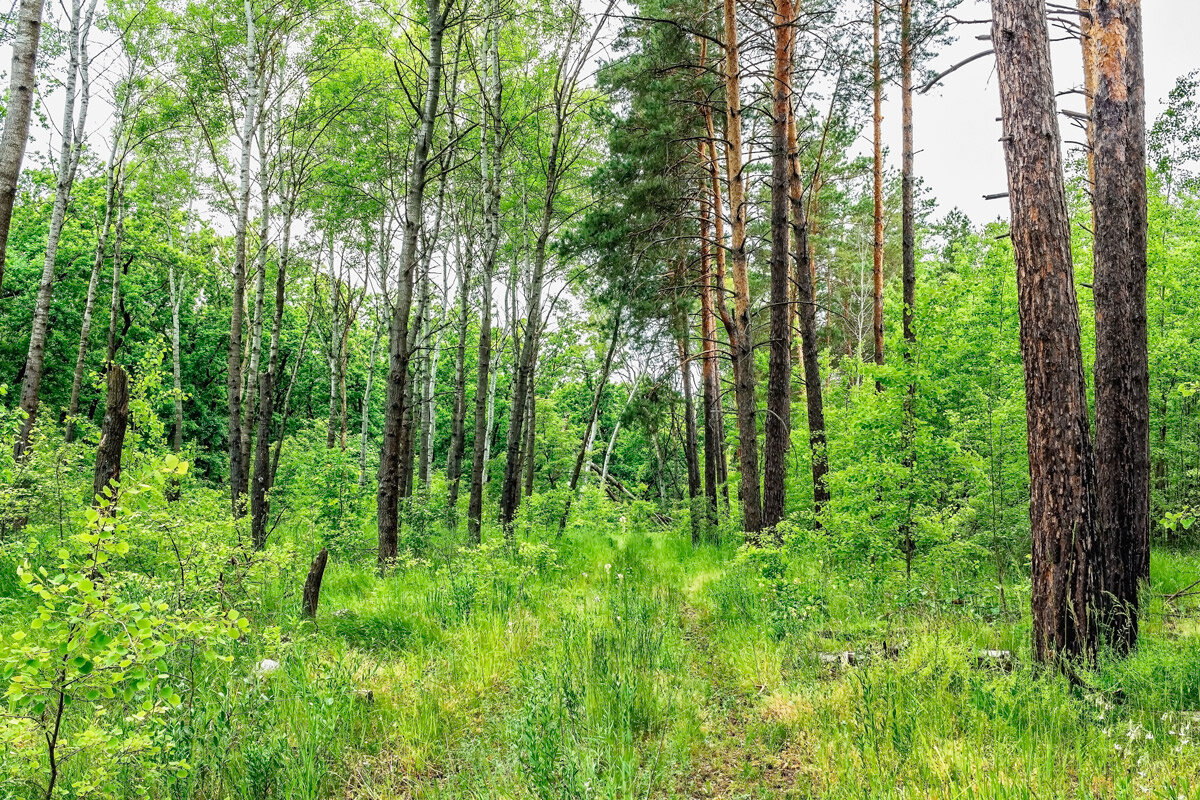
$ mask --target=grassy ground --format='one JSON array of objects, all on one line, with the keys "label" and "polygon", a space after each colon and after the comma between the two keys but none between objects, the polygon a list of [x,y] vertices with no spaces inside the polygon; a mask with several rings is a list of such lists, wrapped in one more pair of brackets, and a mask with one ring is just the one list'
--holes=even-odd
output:
[{"label": "grassy ground", "polygon": [[[188,689],[184,706],[167,714],[169,749],[137,761],[122,778],[125,793],[182,798],[799,798],[881,797],[1200,798],[1200,630],[1194,598],[1162,599],[1200,576],[1200,558],[1195,553],[1156,551],[1140,650],[1127,661],[1106,661],[1081,690],[1028,666],[1028,585],[1007,585],[1004,610],[988,578],[921,563],[909,582],[900,563],[858,565],[829,551],[821,535],[798,536],[781,549],[739,550],[736,542],[693,548],[686,535],[624,524],[588,525],[586,518],[563,538],[462,550],[441,540],[380,579],[366,554],[344,547],[331,558],[315,625],[295,614],[313,531],[286,530],[274,544],[289,566],[250,587],[252,628],[232,646],[230,663],[174,665]],[[90,769],[86,751],[67,765],[66,787]],[[1013,662],[977,661],[980,649],[1011,650]],[[274,671],[261,668],[264,657],[280,662]],[[13,784],[0,795],[23,796]]]}]

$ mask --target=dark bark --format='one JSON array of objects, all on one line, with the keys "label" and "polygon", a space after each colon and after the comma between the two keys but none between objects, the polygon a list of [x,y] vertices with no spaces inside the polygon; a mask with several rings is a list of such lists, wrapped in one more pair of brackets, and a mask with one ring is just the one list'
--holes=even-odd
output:
[{"label": "dark bark", "polygon": [[[723,436],[720,401],[721,390],[717,349],[717,340],[711,253],[709,240],[712,206],[702,186],[700,216],[700,248],[701,270],[700,282],[702,351],[701,362],[704,432],[704,474],[707,522],[710,528],[717,523],[718,487],[720,479],[720,462]],[[707,160],[703,144],[699,153],[702,164]]]},{"label": "dark bark", "polygon": [[[907,368],[912,369],[916,340],[913,324],[916,276],[915,263],[915,207],[914,200],[915,178],[913,126],[913,73],[912,0],[900,0],[901,42],[900,61],[902,104],[902,298],[902,330],[904,341],[903,359]],[[914,407],[916,392],[915,378],[910,374],[903,406],[902,434],[903,464],[906,472],[904,489],[906,496],[906,513],[901,525],[900,538],[906,561],[906,574],[911,575],[911,566],[915,551],[913,511],[912,478],[914,463],[913,441],[915,433]]]},{"label": "dark bark", "polygon": [[315,618],[318,610],[320,592],[324,573],[328,559],[328,551],[323,547],[311,564],[303,589],[303,616],[307,618]]},{"label": "dark bark", "polygon": [[[874,211],[873,260],[873,316],[874,364],[884,365],[884,325],[883,292],[884,236],[882,128],[883,81],[881,72],[882,50],[881,46],[882,12],[882,0],[873,0],[872,94],[873,98],[873,189]],[[876,389],[882,391],[882,385],[877,379]]]},{"label": "dark bark", "polygon": [[811,260],[812,250],[809,240],[809,223],[804,202],[794,115],[789,121],[789,143],[791,176],[790,197],[795,267],[796,298],[798,306],[798,319],[801,337],[800,351],[804,377],[813,487],[814,526],[821,529],[821,512],[830,499],[827,477],[828,463],[819,351],[817,337],[815,292]]},{"label": "dark bark", "polygon": [[1095,440],[1098,533],[1105,557],[1105,634],[1117,652],[1127,652],[1136,646],[1139,582],[1149,577],[1150,467],[1149,374],[1147,344],[1147,204],[1145,134],[1145,91],[1143,71],[1141,5],[1137,0],[1095,0],[1089,34],[1097,73],[1092,109],[1095,190],[1094,294],[1096,335],[1095,380],[1096,425]]},{"label": "dark bark", "polygon": [[793,12],[791,0],[775,0],[775,41],[773,76],[771,209],[770,214],[770,333],[767,401],[767,414],[764,427],[763,525],[772,529],[785,517],[787,456],[790,449],[791,421],[791,336],[789,292],[790,277],[789,252],[789,141],[788,129],[791,83],[791,27]]},{"label": "dark bark", "polygon": [[6,251],[18,180],[28,139],[36,76],[36,67],[44,0],[20,0],[12,46],[13,50],[3,134],[0,138],[0,290],[3,286]]},{"label": "dark bark", "polygon": [[399,542],[399,509],[404,407],[407,390],[410,353],[407,342],[419,234],[422,225],[427,171],[441,87],[442,47],[447,12],[441,8],[441,0],[428,0],[429,39],[425,94],[409,177],[397,294],[389,334],[389,367],[383,436],[377,490],[378,562],[382,568],[397,558]]},{"label": "dark bark", "polygon": [[123,448],[129,413],[129,397],[127,376],[123,368],[118,365],[110,365],[107,376],[107,389],[105,415],[102,421],[94,471],[93,496],[104,498],[106,489],[120,480]]},{"label": "dark bark", "polygon": [[1096,616],[1101,580],[1096,525],[1095,476],[1072,259],[1045,5],[1041,0],[992,0],[993,17],[992,38],[996,51],[1017,276],[1021,348],[1025,371],[1032,549],[1033,650],[1036,660],[1047,663],[1074,658],[1093,659],[1097,644]]}]

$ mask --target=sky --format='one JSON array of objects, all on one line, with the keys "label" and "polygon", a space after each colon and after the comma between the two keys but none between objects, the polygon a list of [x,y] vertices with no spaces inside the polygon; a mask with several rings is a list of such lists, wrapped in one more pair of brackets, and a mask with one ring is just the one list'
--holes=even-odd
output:
[{"label": "sky", "polygon": [[[959,70],[924,95],[917,95],[914,102],[914,130],[917,172],[931,195],[937,199],[937,218],[957,206],[978,223],[1008,217],[1007,199],[984,201],[982,195],[1006,192],[1006,183],[999,117],[999,98],[993,59],[987,56]],[[1200,26],[1200,0],[1146,0],[1142,3],[1148,126],[1161,112],[1178,76],[1200,68],[1200,49],[1194,33]],[[1055,85],[1061,91],[1082,85],[1081,49],[1077,40],[1055,43],[1053,53]],[[938,72],[989,46],[974,37],[989,31],[986,25],[959,26],[959,40],[935,58],[929,67]],[[900,105],[896,90],[885,105],[885,140],[890,148],[889,167],[899,169]],[[987,0],[966,0],[955,15],[963,19],[983,19],[991,17]],[[1083,98],[1075,94],[1059,98],[1060,108],[1083,111]],[[1059,117],[1064,139],[1079,138],[1067,119]],[[1061,5],[1074,4],[1073,0],[1059,0]]]}]

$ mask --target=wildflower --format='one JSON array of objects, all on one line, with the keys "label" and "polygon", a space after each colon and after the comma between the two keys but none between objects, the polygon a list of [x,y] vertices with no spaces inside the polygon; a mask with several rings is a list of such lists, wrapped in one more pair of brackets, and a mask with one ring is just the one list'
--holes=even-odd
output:
[{"label": "wildflower", "polygon": [[583,571],[582,576],[585,579],[589,578],[588,577],[588,573]]},{"label": "wildflower", "polygon": [[617,576],[618,581],[623,580],[623,573],[618,573]]},{"label": "wildflower", "polygon": [[605,568],[606,572],[611,572],[612,565],[609,563],[605,563]]}]

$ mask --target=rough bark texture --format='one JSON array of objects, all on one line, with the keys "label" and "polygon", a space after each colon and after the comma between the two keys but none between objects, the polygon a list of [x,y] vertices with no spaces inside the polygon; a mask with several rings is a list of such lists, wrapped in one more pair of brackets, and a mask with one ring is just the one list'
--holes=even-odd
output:
[{"label": "rough bark texture", "polygon": [[737,408],[744,531],[756,534],[762,527],[762,512],[759,476],[756,382],[746,243],[747,208],[742,150],[742,110],[740,100],[740,65],[735,0],[723,0],[725,53],[724,74],[726,93],[726,163],[731,219],[731,247],[735,305],[733,323],[736,334],[731,340],[734,362],[735,397]]},{"label": "rough bark texture", "polygon": [[103,496],[105,489],[120,479],[122,454],[129,413],[129,397],[127,376],[123,368],[118,365],[112,365],[108,371],[106,405],[105,414],[102,423],[94,471],[93,496]]},{"label": "rough bark texture", "polygon": [[783,520],[785,514],[787,462],[791,433],[791,339],[789,231],[790,182],[789,145],[789,108],[791,101],[791,26],[794,14],[791,0],[775,0],[775,35],[773,69],[771,207],[770,216],[770,337],[766,419],[764,429],[763,526],[773,527]]},{"label": "rough bark texture", "polygon": [[[884,364],[884,322],[883,299],[884,231],[882,130],[882,104],[883,100],[881,30],[882,26],[882,0],[873,0],[872,90],[873,94],[873,188],[874,210],[873,261],[873,318],[874,362],[878,365]],[[877,389],[881,390],[882,386],[877,380]]]},{"label": "rough bark texture", "polygon": [[804,377],[813,487],[814,523],[816,528],[821,529],[821,511],[830,499],[827,477],[828,463],[819,352],[816,325],[816,307],[808,219],[802,191],[803,185],[794,115],[789,114],[788,132],[791,176],[789,188],[795,264],[795,278],[800,334],[800,351]]},{"label": "rough bark texture", "polygon": [[1017,275],[1021,346],[1025,372],[1031,516],[1033,645],[1035,658],[1043,662],[1094,656],[1098,637],[1095,619],[1101,581],[1095,526],[1095,476],[1070,242],[1045,6],[1041,0],[992,0],[993,17],[992,36],[996,51]]},{"label": "rough bark texture", "polygon": [[1097,87],[1092,101],[1095,232],[1094,255],[1096,450],[1098,532],[1105,557],[1106,636],[1118,652],[1127,652],[1137,643],[1139,582],[1149,575],[1150,487],[1149,375],[1147,345],[1147,206],[1144,89],[1140,0],[1095,0],[1090,30]]},{"label": "rough bark texture", "polygon": [[311,564],[303,589],[303,616],[307,618],[315,618],[318,610],[320,592],[324,573],[328,559],[328,551],[323,547]]},{"label": "rough bark texture", "polygon": [[378,562],[382,568],[398,556],[400,477],[403,421],[410,352],[406,346],[419,234],[422,225],[427,171],[441,85],[443,33],[446,19],[439,0],[428,0],[429,40],[425,94],[420,126],[413,148],[413,158],[409,177],[397,294],[390,327],[388,380],[383,441],[378,475],[377,506],[378,532]]},{"label": "rough bark texture", "polygon": [[[707,522],[710,528],[717,523],[718,490],[722,441],[722,425],[720,401],[721,390],[717,346],[716,317],[714,307],[714,295],[710,238],[712,205],[708,199],[708,195],[702,186],[700,214],[700,252],[701,270],[700,283],[702,352],[701,360],[704,436],[704,476]],[[699,156],[703,167],[706,161],[705,145],[701,145]]]},{"label": "rough bark texture", "polygon": [[[904,341],[903,358],[906,366],[912,367],[916,340],[913,322],[916,277],[915,238],[915,207],[914,203],[915,175],[913,125],[913,65],[912,0],[900,0],[901,27],[900,58],[902,104],[902,300],[902,330]],[[903,464],[907,473],[905,477],[906,512],[901,525],[901,543],[906,557],[906,573],[911,575],[911,565],[915,550],[913,523],[912,471],[914,464],[913,440],[914,436],[914,407],[916,392],[915,379],[910,376],[904,401],[902,427]]]},{"label": "rough bark texture", "polygon": [[10,72],[10,80],[3,133],[0,139],[0,289],[3,285],[7,241],[15,200],[16,190],[28,138],[36,77],[36,64],[44,0],[20,0],[12,46],[13,50]]}]

